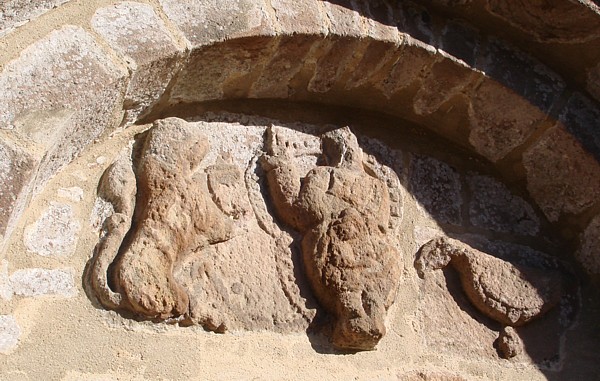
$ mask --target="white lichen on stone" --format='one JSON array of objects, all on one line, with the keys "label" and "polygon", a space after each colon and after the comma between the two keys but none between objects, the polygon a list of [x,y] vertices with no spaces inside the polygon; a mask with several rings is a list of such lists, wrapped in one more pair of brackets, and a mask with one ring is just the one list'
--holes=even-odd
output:
[{"label": "white lichen on stone", "polygon": [[114,213],[114,209],[113,204],[109,202],[98,196],[96,199],[90,215],[90,225],[94,230],[99,231],[101,228],[106,218],[107,218]]},{"label": "white lichen on stone", "polygon": [[79,202],[83,200],[83,198],[84,192],[82,188],[78,187],[70,187],[68,188],[62,188],[58,189],[58,194],[60,197],[68,199],[75,202]]},{"label": "white lichen on stone", "polygon": [[67,297],[72,297],[77,295],[74,278],[71,271],[63,269],[48,269],[32,268],[15,271],[10,277],[10,279],[15,295],[31,297],[35,297],[47,295],[53,295]]},{"label": "white lichen on stone", "polygon": [[28,251],[44,256],[67,256],[72,255],[76,247],[81,224],[75,217],[74,211],[70,205],[51,202],[50,207],[44,212],[39,220],[25,228],[24,237],[24,244]]},{"label": "white lichen on stone", "polygon": [[16,348],[18,344],[19,338],[21,334],[21,331],[14,317],[9,315],[0,315],[0,353],[6,353]]}]

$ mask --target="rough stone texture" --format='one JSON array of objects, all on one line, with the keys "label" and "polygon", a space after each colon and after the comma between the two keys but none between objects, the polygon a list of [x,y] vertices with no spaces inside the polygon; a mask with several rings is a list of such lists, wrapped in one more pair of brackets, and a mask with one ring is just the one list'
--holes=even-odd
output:
[{"label": "rough stone texture", "polygon": [[352,71],[353,64],[359,55],[361,45],[362,41],[348,41],[344,39],[334,40],[328,44],[328,50],[317,59],[316,66],[314,73],[308,84],[308,90],[313,92],[324,93],[329,91],[335,84],[339,82],[339,78],[347,70]]},{"label": "rough stone texture", "polygon": [[330,34],[341,36],[361,36],[363,32],[361,16],[357,11],[349,10],[352,6],[350,1],[344,1],[342,2],[338,1],[336,2],[323,2],[323,11],[325,14],[328,21],[328,29]]},{"label": "rough stone texture", "polygon": [[[436,238],[423,246],[414,264],[420,275],[424,277],[421,292],[424,296],[420,307],[428,344],[439,350],[455,352],[460,349],[462,356],[481,356],[491,358],[506,355],[501,351],[497,354],[491,344],[498,338],[499,324],[512,326],[519,325],[519,335],[527,347],[527,354],[517,354],[518,362],[530,359],[545,366],[557,366],[561,357],[561,342],[566,331],[574,321],[577,302],[577,288],[562,265],[552,258],[529,248],[502,242],[492,242],[475,237],[464,237],[466,242],[488,252],[496,254],[501,258],[496,258],[459,241],[443,237]],[[455,271],[431,271],[437,268],[445,268],[449,263]]]},{"label": "rough stone texture", "polygon": [[424,44],[408,36],[403,42],[395,57],[395,62],[388,75],[382,82],[374,85],[381,90],[386,97],[391,97],[400,91],[405,89],[418,81],[427,72],[429,67],[436,61],[435,48]]},{"label": "rough stone texture", "polygon": [[73,209],[69,204],[63,204],[51,202],[50,206],[35,223],[29,225],[25,228],[24,235],[24,244],[28,251],[42,256],[55,257],[64,257],[72,255],[76,249],[78,238],[78,234],[81,228],[81,224],[75,217]]},{"label": "rough stone texture", "polygon": [[411,193],[421,207],[436,220],[441,223],[460,224],[462,220],[461,213],[462,200],[460,175],[451,167],[447,164],[430,157],[418,156],[413,156],[410,166],[410,189]]},{"label": "rough stone texture", "polygon": [[421,115],[427,115],[436,111],[446,102],[452,97],[460,94],[477,76],[470,67],[466,66],[449,56],[445,56],[442,60],[434,64],[424,78],[415,96],[413,107],[416,114]]},{"label": "rough stone texture", "polygon": [[466,379],[458,375],[452,374],[448,372],[436,372],[427,370],[425,371],[414,371],[398,375],[398,380],[407,381],[466,381]]},{"label": "rough stone texture", "polygon": [[320,303],[335,319],[332,337],[333,345],[341,349],[360,350],[372,350],[386,332],[385,321],[386,312],[394,300],[402,268],[398,252],[390,243],[386,233],[390,216],[389,194],[386,184],[364,172],[362,152],[354,136],[347,127],[329,132],[322,136],[324,165],[311,170],[300,185],[301,176],[290,160],[284,142],[275,129],[271,129],[267,144],[267,155],[262,157],[261,163],[267,177],[269,192],[279,219],[302,234],[302,251],[305,269],[312,288]]},{"label": "rough stone texture", "polygon": [[255,98],[281,98],[285,99],[291,96],[294,92],[289,85],[292,79],[303,67],[308,54],[319,44],[318,37],[312,36],[282,36],[275,52],[264,67],[261,74],[253,83],[248,96]]},{"label": "rough stone texture", "polygon": [[[11,233],[18,217],[24,208],[27,195],[31,187],[32,179],[37,161],[8,133],[0,133],[0,185],[0,227],[0,242]],[[4,245],[0,245],[0,250],[3,246]]]},{"label": "rough stone texture", "polygon": [[497,342],[498,348],[502,357],[509,359],[515,357],[523,352],[523,342],[514,328],[509,326],[505,326],[501,331]]},{"label": "rough stone texture", "polygon": [[70,0],[3,0],[1,5],[0,14],[0,37],[14,29],[38,17],[55,7],[57,7],[69,1]]},{"label": "rough stone texture", "polygon": [[490,45],[481,69],[489,78],[484,81],[475,92],[470,102],[469,113],[471,124],[470,142],[478,152],[494,162],[500,160],[526,140],[534,131],[538,123],[544,120],[551,107],[560,96],[565,87],[564,81],[539,62],[519,51],[495,39]]},{"label": "rough stone texture", "polygon": [[587,41],[600,36],[600,19],[593,9],[587,7],[580,1],[575,2],[565,1],[547,1],[543,6],[524,0],[508,3],[501,0],[487,0],[487,7],[489,11],[526,33],[534,35],[538,41],[547,42],[575,43]]},{"label": "rough stone texture", "polygon": [[2,260],[0,263],[0,299],[9,300],[12,298],[13,291],[10,282],[8,272],[8,261]]},{"label": "rough stone texture", "polygon": [[65,297],[72,297],[76,296],[77,292],[73,275],[72,270],[56,269],[52,270],[37,268],[18,270],[12,273],[10,277],[10,281],[15,295],[19,295],[29,297],[36,297],[49,295],[53,295]]},{"label": "rough stone texture", "polygon": [[217,0],[204,0],[191,2],[183,0],[159,0],[160,3],[168,17],[177,25],[194,48],[227,39],[252,35],[272,35],[275,31],[272,20],[267,12],[263,1],[238,0],[221,1]]},{"label": "rough stone texture", "polygon": [[303,34],[320,34],[324,35],[328,32],[325,12],[321,3],[310,0],[271,0],[270,3],[274,10],[280,28],[283,34],[292,34],[296,33]]},{"label": "rough stone texture", "polygon": [[[118,251],[123,250],[115,269],[116,289],[122,296],[118,302],[118,308],[126,308],[150,318],[159,317],[163,319],[188,313],[189,303],[187,294],[173,278],[173,269],[179,257],[183,257],[196,250],[231,238],[231,222],[217,207],[212,200],[206,183],[197,178],[195,170],[209,149],[207,139],[181,120],[171,119],[157,123],[140,144],[142,152],[136,164],[137,179],[131,171],[108,172],[103,184],[115,197],[115,221],[108,231],[106,239],[108,243],[98,251],[96,262],[103,263],[102,257],[114,258]],[[129,229],[134,205],[136,209],[137,222],[134,229],[130,232],[131,240],[121,249],[124,233]],[[135,205],[133,199],[136,188],[139,193],[138,200],[143,200],[145,205]],[[94,286],[108,288],[108,284],[93,281]],[[123,167],[127,164],[118,162],[114,168]],[[98,269],[106,274],[106,267]],[[100,289],[99,294],[110,292]]]},{"label": "rough stone texture", "polygon": [[126,61],[134,73],[129,84],[125,100],[127,108],[131,108],[134,116],[141,113],[155,102],[161,96],[171,79],[177,72],[182,63],[183,57],[183,49],[179,48],[164,23],[156,14],[151,6],[134,2],[122,2],[115,5],[97,10],[92,19],[92,27],[109,42],[110,46],[118,52]]},{"label": "rough stone texture", "polygon": [[489,229],[494,231],[512,233],[523,235],[535,236],[539,231],[540,225],[540,221],[532,207],[524,200],[520,197],[512,194],[506,186],[491,177],[479,175],[473,175],[468,178],[468,181],[472,196],[469,209],[470,222],[475,226]]},{"label": "rough stone texture", "polygon": [[13,316],[7,315],[0,315],[0,353],[6,353],[16,348],[18,344],[19,338],[21,334],[20,328]]},{"label": "rough stone texture", "polygon": [[600,131],[598,127],[600,119],[600,110],[599,106],[581,93],[574,93],[569,99],[566,105],[559,116],[559,120],[563,127],[574,136],[587,151],[591,153],[600,161]]},{"label": "rough stone texture", "polygon": [[363,53],[363,55],[360,61],[356,63],[352,70],[352,74],[345,84],[345,89],[350,89],[370,83],[372,76],[383,68],[386,64],[391,67],[394,62],[390,63],[388,62],[394,58],[398,47],[388,42],[375,41],[371,41]]},{"label": "rough stone texture", "polygon": [[[51,125],[43,133],[47,151],[39,170],[38,183],[45,181],[60,168],[70,161],[97,136],[114,122],[115,113],[121,105],[127,71],[112,61],[99,46],[90,34],[80,27],[72,26],[66,26],[54,31],[21,52],[20,56],[6,65],[0,76],[0,125],[4,128],[13,128],[26,135],[33,130],[38,132],[32,135],[39,135],[40,131],[33,126],[29,128],[20,126],[18,120],[26,119],[32,124]],[[64,116],[69,122],[55,126],[47,121],[63,110],[68,110]]]},{"label": "rough stone texture", "polygon": [[67,188],[59,188],[57,193],[59,197],[67,199],[74,202],[78,202],[82,201],[84,196],[84,192],[82,188],[78,187],[71,187]]},{"label": "rough stone texture", "polygon": [[575,255],[578,260],[586,270],[591,274],[600,275],[600,216],[596,216],[590,223],[583,233],[581,239],[581,246]]},{"label": "rough stone texture", "polygon": [[228,41],[220,45],[200,48],[191,54],[188,65],[182,70],[172,91],[172,100],[176,102],[196,102],[227,98],[245,98],[250,92],[253,80],[259,76],[263,68],[271,59],[276,42],[274,38],[264,37],[252,37]]},{"label": "rough stone texture", "polygon": [[600,101],[600,63],[598,65],[592,68],[588,71],[587,82],[587,89],[590,94],[597,100],[595,101]]},{"label": "rough stone texture", "polygon": [[523,163],[526,171],[528,191],[552,223],[558,220],[562,214],[577,214],[583,212],[598,201],[600,197],[600,165],[591,154],[585,151],[580,142],[561,127],[557,126],[552,128],[529,149],[523,154]]},{"label": "rough stone texture", "polygon": [[460,241],[443,238],[439,238],[429,242],[422,247],[416,266],[423,275],[425,271],[438,269],[450,264],[459,273],[462,283],[463,289],[475,307],[484,314],[501,323],[512,326],[523,325],[545,313],[558,304],[564,291],[560,274],[552,271],[529,268],[514,265],[474,249]]}]

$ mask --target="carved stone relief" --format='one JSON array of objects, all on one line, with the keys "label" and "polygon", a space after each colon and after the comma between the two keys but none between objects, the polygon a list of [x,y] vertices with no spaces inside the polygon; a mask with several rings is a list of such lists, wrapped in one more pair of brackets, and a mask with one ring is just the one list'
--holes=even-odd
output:
[{"label": "carved stone relief", "polygon": [[[529,355],[536,364],[558,364],[562,336],[574,319],[576,287],[568,270],[553,258],[522,245],[504,241],[480,241],[478,234],[487,228],[489,237],[499,233],[492,228],[521,217],[523,204],[535,218],[532,207],[491,177],[471,169],[464,171],[423,153],[393,148],[376,139],[354,134],[348,127],[279,122],[271,119],[223,113],[189,121],[173,118],[159,120],[135,138],[108,167],[99,182],[98,195],[103,210],[101,237],[87,268],[88,291],[106,308],[118,311],[123,317],[201,326],[215,332],[265,330],[284,333],[308,331],[310,340],[324,335],[338,351],[373,350],[400,319],[412,319],[425,345],[438,351],[497,360],[498,356],[525,363]],[[395,311],[391,308],[398,293],[416,295],[412,310]],[[480,227],[468,212],[475,203],[493,225]],[[501,215],[488,194],[498,195],[500,200],[519,200]],[[532,240],[529,230],[512,229],[514,238]],[[461,217],[448,219],[438,206],[448,205]],[[470,186],[483,178],[485,187]],[[531,345],[544,335],[544,345]]]}]

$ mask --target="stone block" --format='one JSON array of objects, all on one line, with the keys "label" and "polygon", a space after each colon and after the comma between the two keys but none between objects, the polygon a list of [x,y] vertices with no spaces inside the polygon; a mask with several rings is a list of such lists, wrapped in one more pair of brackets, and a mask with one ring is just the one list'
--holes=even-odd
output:
[{"label": "stone block", "polygon": [[307,0],[271,0],[270,2],[276,16],[280,29],[280,33],[285,34],[310,34],[325,35],[328,33],[327,22],[327,17],[321,1]]},{"label": "stone block", "polygon": [[542,112],[547,113],[555,102],[561,95],[565,87],[564,81],[547,67],[532,57],[501,41],[492,39],[488,45],[488,49],[480,67],[489,77],[526,100]]},{"label": "stone block", "polygon": [[81,224],[76,218],[72,207],[68,204],[62,204],[51,202],[50,207],[42,213],[41,217],[35,222],[26,227],[24,233],[24,244],[28,251],[42,256],[51,257],[64,257],[72,255],[75,251],[78,240],[78,234],[81,228]]},{"label": "stone block", "polygon": [[21,332],[20,328],[17,322],[13,316],[9,315],[0,315],[0,353],[5,353],[9,352],[17,347]]},{"label": "stone block", "polygon": [[552,128],[523,154],[523,163],[526,171],[527,187],[531,195],[551,222],[557,221],[562,214],[579,214],[598,202],[600,198],[600,165],[593,155],[586,151],[575,137],[559,125]]},{"label": "stone block", "polygon": [[395,62],[388,75],[381,83],[375,84],[383,93],[388,98],[417,82],[427,73],[429,68],[437,60],[435,48],[413,39],[409,36],[407,36],[396,54]]},{"label": "stone block", "polygon": [[396,59],[397,59],[396,52],[398,48],[394,43],[372,40],[364,51],[361,60],[357,62],[350,77],[345,84],[345,89],[350,89],[364,85],[370,82],[374,74],[380,71],[385,66],[392,67],[394,62],[389,62]]},{"label": "stone block", "polygon": [[[28,194],[31,188],[37,167],[39,161],[31,155],[29,151],[17,141],[16,136],[9,131],[0,131],[0,243],[6,239],[12,231],[16,223],[26,204]],[[0,245],[1,250],[3,245]]]},{"label": "stone block", "polygon": [[589,274],[600,275],[600,215],[597,215],[590,223],[581,236],[581,246],[575,255],[578,261]]},{"label": "stone block", "polygon": [[163,22],[157,15],[152,7],[148,5],[134,2],[122,2],[117,4],[97,10],[91,21],[93,27],[128,64],[133,74],[127,90],[125,101],[127,108],[132,108],[132,118],[146,110],[161,96],[171,79],[181,66],[185,49],[177,44],[174,37]]},{"label": "stone block", "polygon": [[224,1],[212,0],[189,1],[181,0],[158,0],[169,18],[182,32],[193,48],[228,39],[256,35],[272,35],[276,32],[272,20],[263,1],[241,0],[228,0]]},{"label": "stone block", "polygon": [[410,191],[413,196],[421,207],[439,223],[460,224],[462,220],[461,211],[462,203],[461,188],[462,188],[460,176],[455,170],[447,164],[430,157],[414,156],[411,161],[409,178],[410,184]]},{"label": "stone block", "polygon": [[2,9],[0,9],[0,37],[8,33],[15,28],[20,26],[40,16],[53,8],[57,7],[69,1],[70,0],[39,0],[35,1],[27,0],[8,0],[2,2]]},{"label": "stone block", "polygon": [[10,277],[11,284],[15,295],[19,295],[29,297],[36,297],[48,295],[53,295],[65,297],[72,297],[76,296],[77,292],[74,278],[70,270],[60,269],[51,269],[29,268],[15,271]]},{"label": "stone block", "polygon": [[597,103],[594,102],[580,93],[574,93],[570,98],[560,114],[559,119],[560,123],[578,140],[585,149],[594,155],[600,161],[600,128],[600,109]]},{"label": "stone block", "polygon": [[253,98],[288,98],[293,91],[289,85],[293,77],[301,71],[305,64],[306,58],[316,45],[320,44],[320,38],[316,36],[282,36],[273,55],[266,64],[260,75],[254,82],[250,90],[249,96]]},{"label": "stone block", "polygon": [[394,21],[394,11],[391,5],[387,1],[379,0],[359,0],[351,2],[355,10],[357,10],[360,16],[360,23],[363,30],[361,38],[368,37],[381,41],[386,41],[394,43],[399,43],[402,38]]},{"label": "stone block", "polygon": [[[536,40],[541,42],[570,43],[584,42],[597,38],[600,34],[600,19],[597,13],[597,6],[592,4],[588,1],[554,1],[546,3],[541,7],[540,4],[524,1],[520,2],[518,6],[502,0],[487,0],[487,8],[491,13],[524,32],[534,36]],[[588,6],[581,4],[588,2]]]},{"label": "stone block", "polygon": [[351,72],[355,62],[359,59],[359,54],[362,50],[363,42],[359,40],[334,39],[327,41],[328,47],[324,54],[317,59],[315,70],[313,75],[308,84],[308,90],[314,92],[323,93],[329,91],[339,80],[341,75],[349,71]]},{"label": "stone block", "polygon": [[475,226],[499,232],[504,232],[525,235],[535,236],[538,232],[540,228],[540,221],[530,204],[520,197],[513,194],[510,191],[505,185],[490,177],[479,175],[473,175],[468,178],[469,187],[471,191],[471,200],[469,208],[469,213],[471,224]]},{"label": "stone block", "polygon": [[362,19],[358,11],[353,8],[352,1],[348,0],[343,1],[329,2],[323,2],[324,12],[328,21],[328,33],[333,35],[344,36],[359,37],[363,35],[363,26]]},{"label": "stone block", "polygon": [[[45,147],[51,147],[44,157],[44,169],[40,169],[43,181],[69,162],[88,144],[101,134],[107,127],[114,125],[121,120],[120,110],[128,76],[126,68],[115,62],[102,49],[91,35],[82,28],[74,26],[64,26],[34,43],[21,52],[20,56],[7,64],[0,75],[0,128],[13,128],[25,135],[29,134],[26,130],[36,130]],[[56,117],[56,113],[61,114],[57,119],[66,118],[56,127],[52,118]],[[43,125],[46,129],[42,131],[39,124]],[[22,127],[29,124],[31,128]]]},{"label": "stone block", "polygon": [[481,75],[475,72],[469,67],[452,57],[445,54],[439,54],[442,58],[431,67],[429,71],[425,76],[414,98],[413,109],[417,115],[425,115],[432,114],[453,97],[459,94],[477,78]]},{"label": "stone block", "polygon": [[277,46],[277,42],[274,38],[257,36],[232,40],[220,44],[204,47],[192,53],[186,67],[182,69],[172,90],[172,102],[196,102],[232,98],[243,98],[247,96],[254,82],[261,74],[264,66],[271,61]]}]

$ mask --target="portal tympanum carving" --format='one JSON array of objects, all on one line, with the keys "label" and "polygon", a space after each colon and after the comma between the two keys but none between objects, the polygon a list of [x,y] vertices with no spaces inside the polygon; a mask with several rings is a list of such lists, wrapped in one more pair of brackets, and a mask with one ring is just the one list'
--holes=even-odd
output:
[{"label": "portal tympanum carving", "polygon": [[[179,119],[158,121],[140,142],[140,152],[136,164],[132,165],[130,155],[123,155],[108,168],[101,180],[99,193],[113,204],[116,212],[105,222],[106,236],[97,249],[95,260],[90,266],[91,283],[100,301],[109,308],[127,309],[146,317],[163,319],[183,315],[188,312],[189,301],[187,294],[174,279],[173,270],[177,261],[191,252],[199,250],[208,245],[227,240],[231,234],[231,221],[214,203],[210,195],[205,174],[196,172],[196,168],[207,152],[209,147],[207,139],[191,126]],[[108,267],[112,264],[112,279],[108,279]]]},{"label": "portal tympanum carving", "polygon": [[385,183],[364,170],[362,152],[353,133],[347,127],[326,133],[321,136],[324,163],[311,170],[303,180],[287,154],[287,150],[274,127],[268,131],[266,155],[261,157],[261,164],[266,173],[269,192],[273,202],[276,214],[280,220],[302,234],[302,250],[304,266],[310,284],[319,301],[335,318],[331,342],[338,348],[360,350],[373,349],[386,332],[384,321],[388,309],[394,300],[402,268],[399,252],[390,244],[387,232],[390,215],[389,192]]}]

